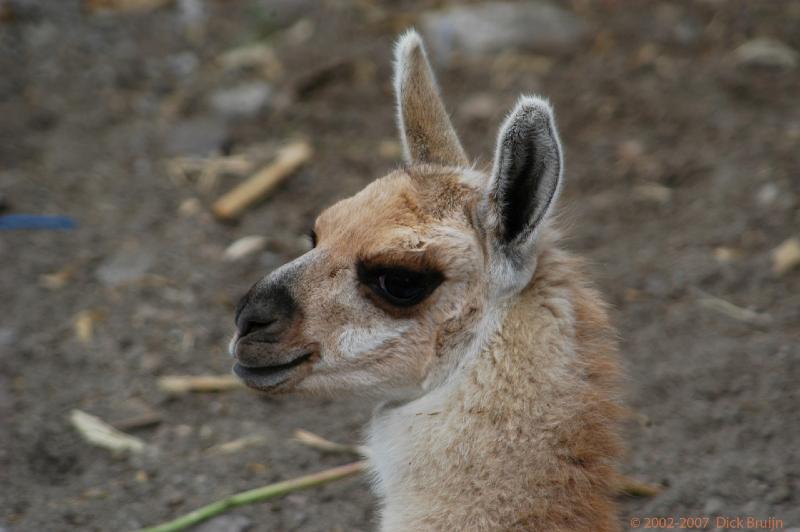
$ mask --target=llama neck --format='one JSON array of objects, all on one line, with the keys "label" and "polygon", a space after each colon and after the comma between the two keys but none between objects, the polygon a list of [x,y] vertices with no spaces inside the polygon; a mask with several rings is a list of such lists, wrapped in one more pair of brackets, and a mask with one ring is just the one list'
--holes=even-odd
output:
[{"label": "llama neck", "polygon": [[415,401],[377,413],[370,427],[369,437],[378,494],[383,500],[382,531],[432,529],[617,530],[611,498],[614,479],[612,461],[619,452],[613,426],[619,410],[614,401],[615,348],[603,306],[595,293],[581,282],[575,259],[555,250],[540,257],[551,264],[540,264],[539,273],[508,309],[496,330],[488,336],[482,349],[455,372],[444,383]]}]

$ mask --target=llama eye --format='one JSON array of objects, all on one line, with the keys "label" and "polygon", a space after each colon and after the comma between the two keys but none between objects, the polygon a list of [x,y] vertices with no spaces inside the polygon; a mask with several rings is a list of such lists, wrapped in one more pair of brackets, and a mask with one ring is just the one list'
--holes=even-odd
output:
[{"label": "llama eye", "polygon": [[421,302],[433,292],[444,279],[443,275],[437,271],[417,271],[396,267],[388,267],[368,268],[359,263],[358,269],[360,281],[371,289],[373,293],[392,305],[399,307],[409,307]]},{"label": "llama eye", "polygon": [[379,287],[391,302],[401,305],[410,305],[420,301],[425,294],[424,280],[420,274],[399,270],[392,272],[384,273],[378,277],[378,283]]},{"label": "llama eye", "polygon": [[308,236],[310,240],[312,249],[317,247],[317,236],[316,232],[312,229],[310,230],[309,231]]}]

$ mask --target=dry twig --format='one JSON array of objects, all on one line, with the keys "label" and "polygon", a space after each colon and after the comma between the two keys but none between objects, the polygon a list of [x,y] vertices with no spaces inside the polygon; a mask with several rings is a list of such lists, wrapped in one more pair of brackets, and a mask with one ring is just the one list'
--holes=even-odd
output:
[{"label": "dry twig", "polygon": [[253,176],[221,197],[214,203],[212,210],[216,218],[224,220],[231,220],[237,218],[244,210],[257,201],[261,200],[287,177],[310,159],[312,152],[311,146],[306,142],[301,141],[287,145],[278,152],[276,160],[259,171]]},{"label": "dry twig", "polygon": [[191,392],[219,392],[243,388],[244,386],[239,379],[232,375],[208,375],[204,376],[171,376],[161,377],[158,381],[158,386],[162,391],[173,394],[181,394]]},{"label": "dry twig", "polygon": [[254,434],[252,435],[246,436],[224,443],[211,447],[206,451],[210,454],[230,454],[238,452],[246,448],[254,446],[262,445],[267,442],[267,438],[265,436],[258,434]]},{"label": "dry twig", "polygon": [[768,325],[772,320],[768,314],[756,312],[752,310],[740,307],[728,301],[701,291],[698,291],[701,295],[699,302],[703,307],[716,311],[738,321],[749,323],[756,325]]},{"label": "dry twig", "polygon": [[663,486],[659,485],[642,482],[626,476],[620,479],[619,492],[624,495],[632,497],[655,497],[663,491]]},{"label": "dry twig", "polygon": [[342,444],[331,441],[308,431],[301,429],[297,429],[294,433],[294,440],[304,445],[323,452],[332,453],[348,453],[368,457],[370,453],[369,449],[363,446]]},{"label": "dry twig", "polygon": [[145,450],[146,446],[144,442],[140,439],[121,432],[97,417],[77,409],[70,412],[70,422],[87,442],[100,447],[116,452],[141,452]]}]

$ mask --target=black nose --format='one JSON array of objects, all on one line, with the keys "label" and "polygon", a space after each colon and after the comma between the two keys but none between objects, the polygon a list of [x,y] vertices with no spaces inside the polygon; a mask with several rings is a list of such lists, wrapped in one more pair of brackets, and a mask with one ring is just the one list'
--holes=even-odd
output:
[{"label": "black nose", "polygon": [[297,308],[294,299],[286,286],[272,282],[261,281],[252,287],[240,301],[237,306],[235,322],[240,338],[248,337],[251,341],[264,342],[274,342],[278,340],[283,332],[288,329],[294,318]]}]

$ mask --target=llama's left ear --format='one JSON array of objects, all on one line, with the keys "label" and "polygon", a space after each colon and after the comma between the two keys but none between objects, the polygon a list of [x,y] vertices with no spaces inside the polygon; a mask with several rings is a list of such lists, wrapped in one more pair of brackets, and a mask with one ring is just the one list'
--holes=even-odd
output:
[{"label": "llama's left ear", "polygon": [[487,226],[500,248],[512,255],[517,255],[532,243],[537,229],[542,223],[554,202],[560,187],[562,172],[562,153],[551,107],[546,101],[536,97],[522,97],[501,128],[499,134],[492,174],[484,204]]}]

